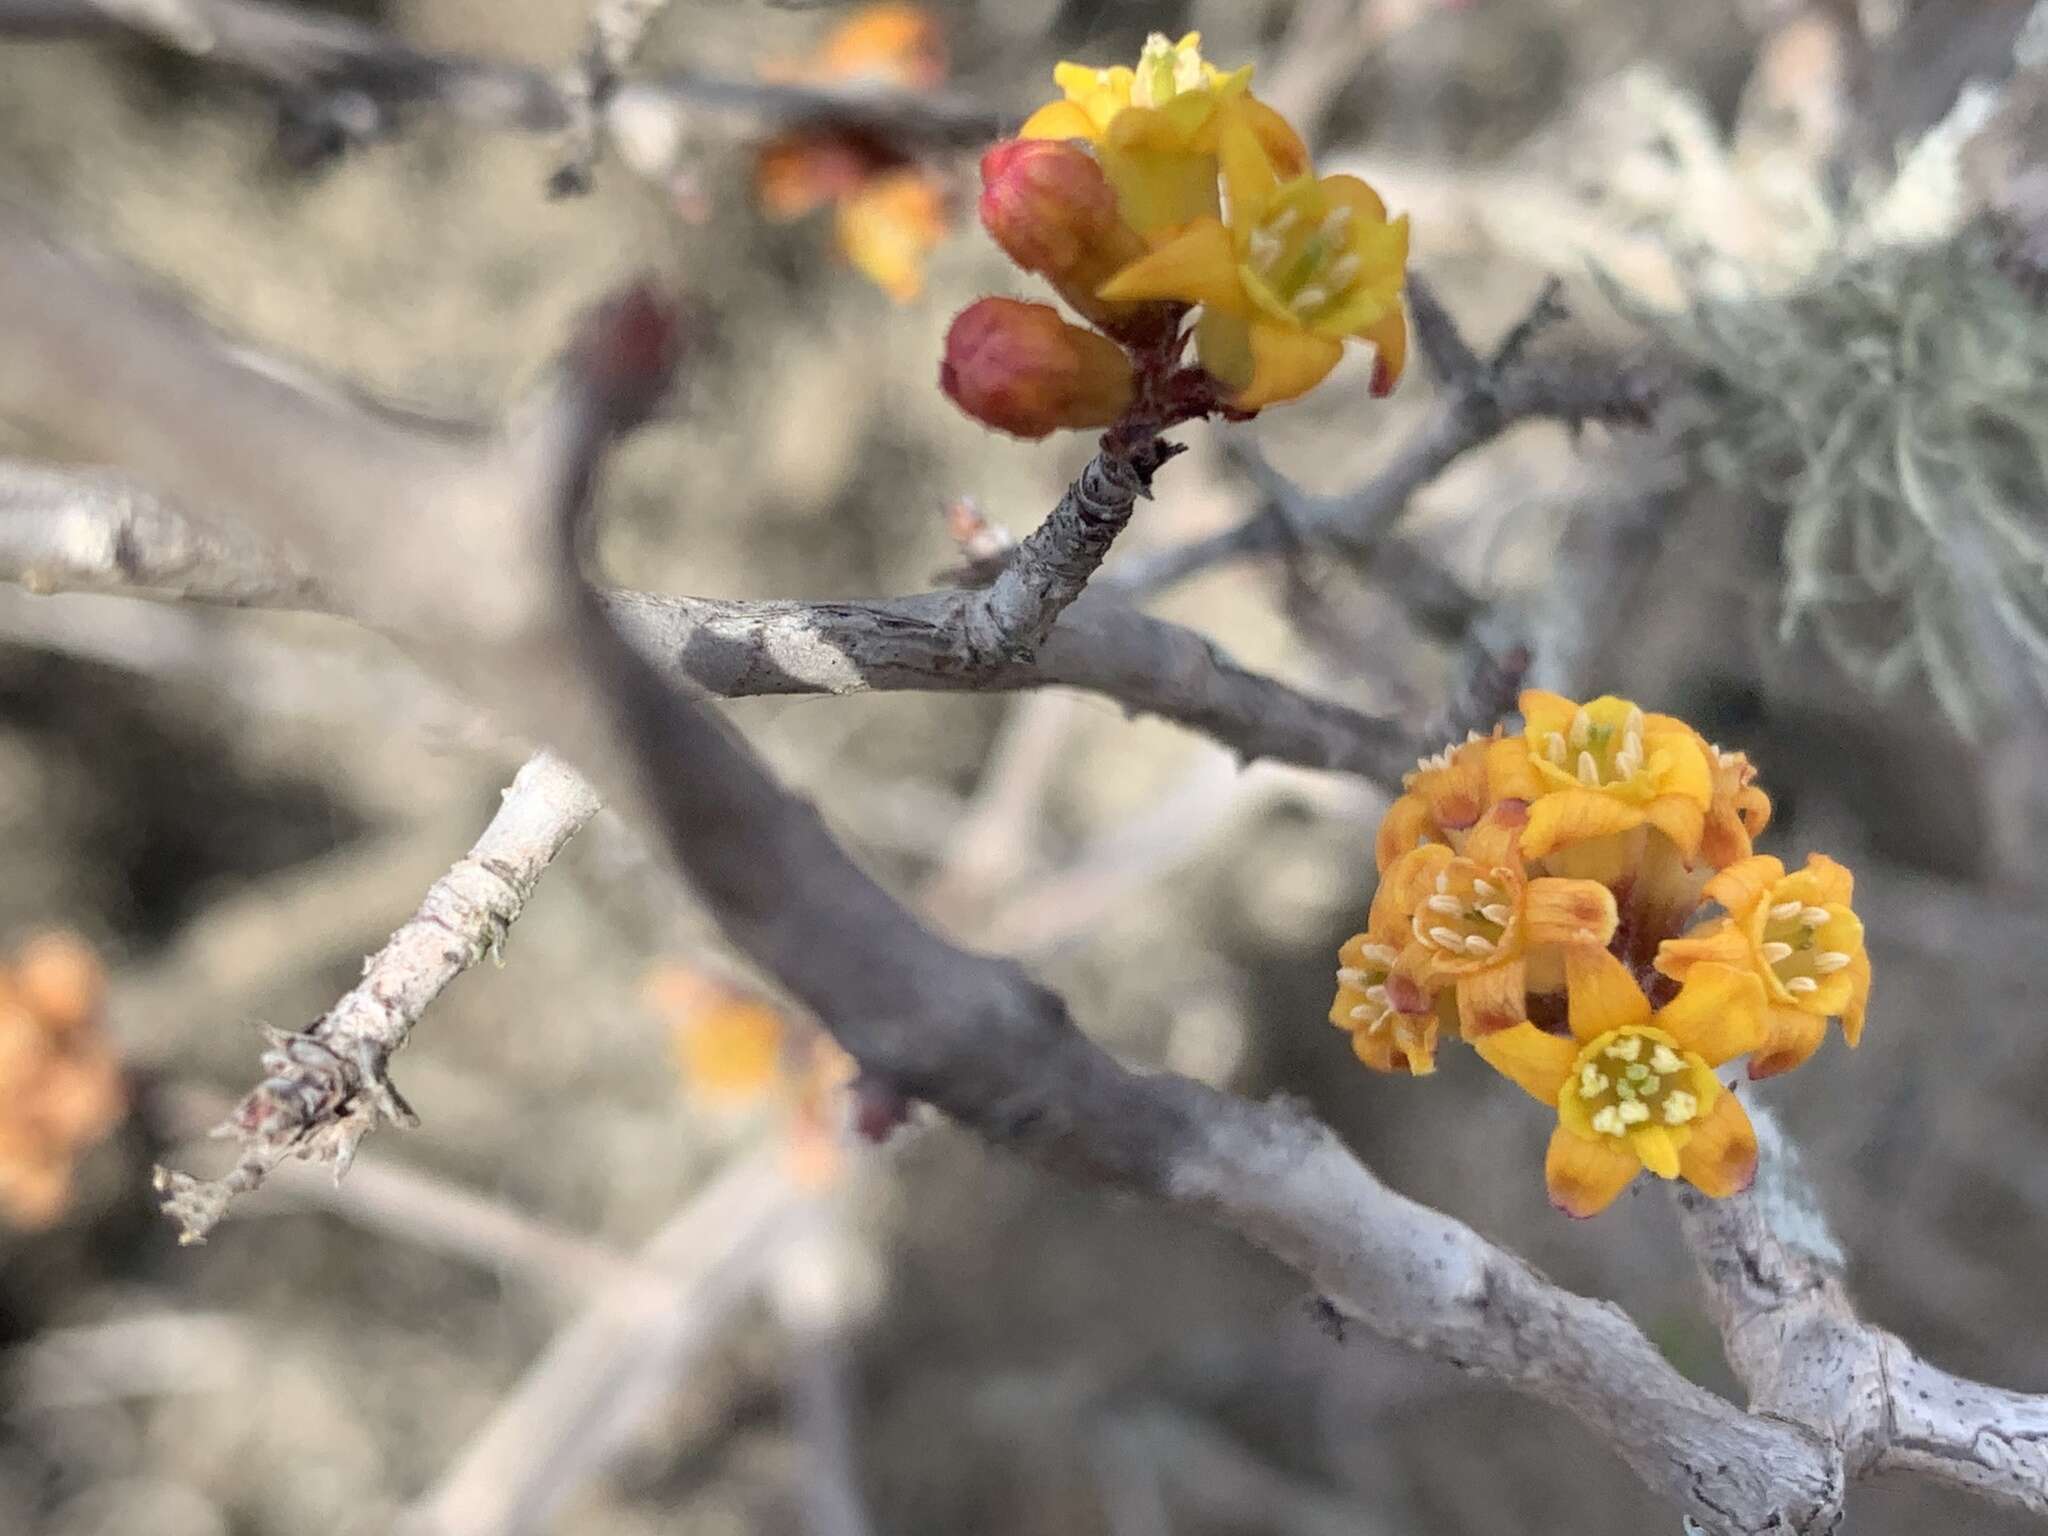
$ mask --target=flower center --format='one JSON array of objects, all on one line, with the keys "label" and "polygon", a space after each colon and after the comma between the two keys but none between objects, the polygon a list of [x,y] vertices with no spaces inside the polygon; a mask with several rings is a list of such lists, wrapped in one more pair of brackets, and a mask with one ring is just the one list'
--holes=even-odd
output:
[{"label": "flower center", "polygon": [[1586,707],[1581,706],[1566,732],[1551,731],[1536,746],[1544,762],[1588,788],[1610,788],[1630,783],[1642,774],[1645,762],[1643,743],[1644,714],[1633,705],[1620,724],[1598,723]]},{"label": "flower center", "polygon": [[1512,870],[1496,867],[1486,871],[1469,859],[1453,859],[1437,877],[1435,893],[1424,900],[1411,921],[1416,940],[1446,957],[1488,961],[1500,953],[1513,935],[1518,917],[1520,881]]},{"label": "flower center", "polygon": [[1579,1057],[1574,1085],[1595,1131],[1619,1138],[1635,1127],[1653,1124],[1677,1128],[1698,1120],[1702,1108],[1698,1096],[1688,1085],[1691,1079],[1685,1059],[1671,1045],[1627,1028],[1593,1043]]},{"label": "flower center", "polygon": [[1817,992],[1822,979],[1848,967],[1853,959],[1848,953],[1819,947],[1819,931],[1831,918],[1824,907],[1789,898],[1768,907],[1759,953],[1777,983],[1796,999]]},{"label": "flower center", "polygon": [[1354,209],[1341,205],[1331,208],[1318,223],[1310,225],[1297,205],[1275,210],[1253,229],[1248,241],[1247,262],[1251,270],[1296,314],[1308,321],[1324,313],[1355,284],[1363,263],[1350,248]]},{"label": "flower center", "polygon": [[1351,1008],[1350,1018],[1353,1026],[1375,1033],[1385,1028],[1393,1010],[1386,983],[1398,959],[1398,954],[1391,946],[1370,943],[1362,948],[1363,965],[1359,967],[1341,966],[1336,973],[1339,986],[1354,988],[1364,993],[1365,1001]]},{"label": "flower center", "polygon": [[1161,105],[1205,84],[1200,49],[1193,47],[1183,48],[1160,33],[1152,33],[1144,45],[1132,85],[1131,98],[1133,105],[1149,108]]}]

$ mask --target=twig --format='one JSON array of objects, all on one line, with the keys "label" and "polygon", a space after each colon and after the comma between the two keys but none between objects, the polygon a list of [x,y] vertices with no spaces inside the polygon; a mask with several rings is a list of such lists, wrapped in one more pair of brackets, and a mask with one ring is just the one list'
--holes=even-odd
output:
[{"label": "twig", "polygon": [[[577,566],[594,479],[611,438],[645,419],[666,383],[677,343],[676,320],[650,293],[631,292],[590,322],[543,391],[488,440],[450,440],[252,371],[195,326],[63,256],[0,232],[0,414],[38,425],[61,419],[84,451],[118,459],[173,496],[216,507],[298,551],[340,603],[374,615],[518,729],[570,752],[612,800],[657,832],[733,943],[811,1009],[880,1088],[928,1101],[987,1138],[1068,1170],[1198,1210],[1292,1264],[1341,1315],[1575,1413],[1645,1481],[1715,1536],[1774,1531],[1819,1536],[1839,1523],[1849,1467],[1832,1425],[1745,1412],[1684,1378],[1617,1308],[1564,1292],[1460,1223],[1390,1192],[1321,1125],[1290,1104],[1254,1104],[1173,1074],[1135,1075],[1076,1030],[1062,1003],[1009,961],[958,949],[925,927],[846,853],[811,806],[781,788],[750,750],[620,636]],[[2038,1498],[2033,1466],[1983,1464],[1978,1486],[2024,1503]],[[2029,1445],[2031,1399],[2010,1398],[2015,1445]],[[493,582],[472,582],[480,548],[493,551]]]},{"label": "twig", "polygon": [[1759,1177],[1749,1193],[1724,1201],[1708,1201],[1687,1190],[1678,1195],[1683,1230],[1698,1262],[1731,1366],[1749,1392],[1751,1409],[1817,1428],[1840,1450],[1849,1477],[1883,1469],[1908,1470],[2041,1514],[2048,1514],[2048,1400],[1962,1380],[1923,1361],[1899,1338],[1860,1321],[1843,1285],[1844,1256],[1772,1115],[1752,1106],[1760,1143]]},{"label": "twig", "polygon": [[1554,420],[1575,428],[1589,420],[1645,425],[1668,386],[1667,370],[1657,359],[1596,354],[1532,359],[1523,355],[1529,339],[1556,314],[1555,292],[1548,286],[1527,316],[1512,329],[1493,358],[1484,361],[1471,349],[1426,282],[1411,274],[1408,289],[1417,347],[1429,359],[1444,387],[1426,417],[1371,481],[1342,496],[1311,498],[1267,476],[1264,505],[1253,516],[1231,528],[1190,543],[1128,559],[1103,584],[1133,601],[1148,597],[1218,563],[1259,554],[1284,553],[1303,545],[1330,547],[1363,562],[1389,549],[1389,535],[1414,495],[1458,459],[1526,420]]},{"label": "twig", "polygon": [[[407,109],[430,106],[485,129],[565,135],[578,118],[573,89],[537,69],[518,64],[417,48],[384,31],[339,15],[314,13],[261,0],[177,0],[181,28],[142,27],[144,34],[255,77],[280,92],[313,150],[387,136]],[[690,72],[618,85],[590,109],[616,131],[655,116],[678,126],[704,116],[750,127],[843,125],[909,148],[967,147],[998,136],[998,118],[976,103],[867,85],[844,87],[731,79]],[[124,14],[136,6],[104,6],[93,0],[0,0],[0,36],[85,36],[134,31],[141,24]]]},{"label": "twig", "polygon": [[817,1197],[791,1179],[785,1147],[762,1148],[724,1170],[664,1224],[636,1256],[636,1269],[666,1277],[658,1289],[638,1284],[609,1291],[561,1331],[438,1481],[410,1510],[400,1529],[408,1536],[516,1536],[543,1528],[559,1501],[609,1461],[656,1401],[673,1389],[724,1332],[732,1315],[758,1288],[792,1221]]},{"label": "twig", "polygon": [[[613,620],[633,643],[681,684],[723,697],[919,690],[988,692],[1061,685],[1101,692],[1133,712],[1152,713],[1216,738],[1247,761],[1263,758],[1364,775],[1388,786],[1436,741],[1407,722],[1374,717],[1241,668],[1213,642],[1193,631],[1083,594],[1028,656],[1010,648],[1012,625],[1034,634],[1048,607],[1065,602],[1085,571],[1054,575],[1041,546],[1008,587],[945,590],[890,599],[815,603],[717,600],[613,590],[599,594]],[[124,591],[246,606],[334,609],[332,598],[276,549],[244,534],[208,533],[124,475],[0,461],[0,577],[39,590]],[[1485,725],[1505,705],[1455,725]],[[1071,487],[1062,509],[1082,499]]]},{"label": "twig", "polygon": [[599,807],[594,793],[568,766],[544,752],[521,768],[497,813],[469,853],[429,889],[417,913],[365,965],[364,979],[303,1033],[272,1031],[263,1062],[267,1075],[214,1134],[239,1142],[238,1164],[222,1179],[205,1181],[164,1169],[156,1171],[156,1187],[167,1196],[164,1209],[181,1225],[181,1242],[201,1242],[235,1196],[257,1188],[277,1165],[292,1157],[332,1161],[344,1172],[363,1136],[382,1119],[410,1123],[416,1118],[390,1081],[386,1066],[424,1010],[456,976],[499,948],[549,862]]},{"label": "twig", "polygon": [[559,84],[570,120],[564,132],[561,162],[549,181],[550,196],[573,195],[588,191],[600,149],[602,120],[627,68],[668,0],[596,0],[582,56]]}]

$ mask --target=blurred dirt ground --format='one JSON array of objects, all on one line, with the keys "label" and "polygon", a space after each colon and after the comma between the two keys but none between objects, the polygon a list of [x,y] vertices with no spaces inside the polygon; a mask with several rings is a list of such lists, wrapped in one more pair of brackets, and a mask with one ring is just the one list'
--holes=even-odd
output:
[{"label": "blurred dirt ground", "polygon": [[[0,1531],[56,1536],[381,1533],[443,1476],[585,1294],[515,1263],[452,1256],[299,1180],[186,1251],[150,1205],[152,1162],[216,1170],[222,1152],[190,1134],[251,1080],[259,1021],[292,1027],[321,1013],[484,821],[513,763],[391,727],[380,713],[398,666],[380,642],[314,618],[202,612],[0,592],[0,940],[63,924],[103,947],[138,1110],[85,1166],[73,1212],[51,1233],[0,1237]],[[975,293],[1028,291],[971,227],[970,163],[954,166],[966,221],[933,260],[925,296],[899,309],[834,258],[821,225],[772,226],[749,208],[745,145],[712,146],[694,172],[697,219],[611,161],[586,199],[545,200],[553,145],[419,118],[395,139],[311,172],[285,164],[262,96],[147,47],[0,46],[0,194],[159,273],[233,330],[376,390],[441,412],[492,409],[543,361],[576,312],[628,273],[651,268],[687,283],[705,326],[675,418],[627,445],[609,478],[606,565],[621,582],[711,595],[820,596],[919,589],[954,558],[938,509],[962,492],[1021,534],[1054,499],[1087,445],[999,440],[958,416],[932,385],[945,323]],[[1193,1221],[1053,1179],[940,1126],[855,1161],[830,1207],[856,1475],[875,1531],[1014,1535],[1675,1530],[1677,1522],[1569,1420],[1365,1337],[1331,1338],[1288,1273]],[[1566,1223],[1542,1199],[1542,1119],[1462,1053],[1429,1085],[1368,1077],[1324,1022],[1335,947],[1357,927],[1371,888],[1372,795],[1271,765],[1238,774],[1217,749],[1098,700],[905,697],[740,703],[731,713],[876,867],[909,889],[945,872],[940,921],[1028,956],[1093,1032],[1130,1058],[1309,1100],[1395,1188],[1460,1216],[1571,1287],[1619,1300],[1688,1373],[1729,1388],[1667,1201],[1644,1188],[1594,1224]],[[2005,816],[2039,784],[2023,746],[1961,748],[1922,704],[1848,699],[1810,657],[1755,658],[1768,618],[1742,508],[1685,490],[1656,569],[1587,629],[1611,637],[1589,671],[1751,750],[1781,806],[1771,851],[1826,847],[1858,868],[1879,976],[1868,1039],[1771,1092],[1848,1246],[1866,1312],[1948,1367],[2017,1388],[2048,1389],[2038,1275],[2048,1268],[2048,1059],[2037,1040],[2039,897]],[[624,831],[601,820],[556,863],[505,952],[437,1003],[397,1066],[423,1127],[377,1134],[364,1154],[631,1252],[763,1125],[687,1103],[641,981],[658,961],[721,965],[703,918],[667,894]],[[1416,261],[1480,338],[1523,309],[1550,265],[1468,210],[1501,177],[1597,180],[1612,159],[1579,110],[1627,70],[1658,69],[1727,126],[1790,4],[1412,3],[1377,6],[1385,36],[1319,118],[1317,151],[1416,195]],[[563,1536],[820,1531],[785,1315],[752,1305],[650,1406],[625,1453],[535,1528]],[[1455,468],[1415,508],[1474,574],[1541,588],[1551,533],[1575,504],[1670,478],[1661,447],[1529,427]],[[1288,37],[1290,3],[963,0],[943,7],[960,87],[1022,117],[1060,56],[1123,59],[1149,31],[1202,25],[1213,58],[1266,60]],[[1212,631],[1242,657],[1377,708],[1429,708],[1446,667],[1343,571],[1316,574],[1351,652],[1301,641],[1273,571],[1234,567],[1170,595],[1160,610]],[[1252,430],[1279,469],[1315,490],[1358,481],[1428,398],[1420,369],[1390,405],[1364,410],[1362,359],[1334,384]],[[648,59],[735,72],[804,51],[832,12],[743,0],[675,0]],[[355,6],[418,41],[557,64],[578,46],[581,8],[530,0]],[[1201,427],[1130,535],[1136,546],[1171,543],[1243,515],[1253,498]],[[1014,727],[1059,745],[991,860],[964,873],[948,860]],[[1987,1507],[1889,1483],[1859,1490],[1849,1518],[1864,1535],[2023,1529]],[[1887,99],[1895,135],[1939,117],[1986,6],[1927,0],[1960,38]],[[1618,335],[1623,322],[1575,283],[1585,327]],[[255,658],[281,659],[286,685],[257,687]]]}]

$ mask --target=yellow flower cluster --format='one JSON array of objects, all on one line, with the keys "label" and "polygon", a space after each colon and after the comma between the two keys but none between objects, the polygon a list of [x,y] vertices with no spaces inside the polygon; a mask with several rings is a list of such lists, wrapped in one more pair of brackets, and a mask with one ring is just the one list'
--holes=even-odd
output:
[{"label": "yellow flower cluster", "polygon": [[1373,1070],[1431,1073],[1440,1029],[1453,1028],[1490,1065],[1558,1113],[1544,1171],[1553,1204],[1577,1218],[1602,1211],[1641,1170],[1687,1181],[1717,1199],[1748,1187],[1758,1151],[1749,1118],[1714,1070],[1747,1055],[1752,1079],[1798,1067],[1818,1049],[1831,1016],[1854,1047],[1862,1030],[1872,974],[1846,868],[1818,854],[1797,872],[1752,849],[1772,810],[1745,756],[1718,750],[1682,721],[1610,696],[1582,703],[1534,690],[1521,697],[1522,733],[1470,739],[1419,763],[1380,826],[1375,853],[1382,878],[1364,931],[1342,947],[1330,1022],[1350,1033],[1356,1056]]},{"label": "yellow flower cluster", "polygon": [[[1245,414],[1298,397],[1331,373],[1351,337],[1375,346],[1374,394],[1391,390],[1406,360],[1407,326],[1401,303],[1408,244],[1407,218],[1390,220],[1380,196],[1356,176],[1315,176],[1300,135],[1279,112],[1250,93],[1251,66],[1226,73],[1202,60],[1197,33],[1174,41],[1155,33],[1134,68],[1059,64],[1054,76],[1064,95],[1030,115],[1017,140],[996,146],[983,163],[982,218],[989,231],[1019,265],[1046,278],[1071,307],[1130,353],[1128,388],[1141,409],[1178,368],[1186,312],[1200,307],[1194,338],[1204,382],[1155,401],[1160,419],[1184,420],[1214,410]],[[1023,384],[963,355],[949,355],[948,391],[969,413],[1006,430],[1038,436],[1044,424],[1074,425],[1051,369]],[[977,315],[977,335],[1005,317],[1025,323],[1010,300]],[[1078,342],[1062,372],[1078,377],[1090,371]],[[1009,403],[1022,392],[1038,408],[1024,412]]]},{"label": "yellow flower cluster", "polygon": [[0,965],[0,1223],[34,1231],[57,1222],[70,1202],[75,1166],[85,1151],[105,1137],[125,1114],[127,1097],[119,1060],[102,1027],[106,977],[96,956],[78,938],[49,933],[25,943],[9,965]]}]

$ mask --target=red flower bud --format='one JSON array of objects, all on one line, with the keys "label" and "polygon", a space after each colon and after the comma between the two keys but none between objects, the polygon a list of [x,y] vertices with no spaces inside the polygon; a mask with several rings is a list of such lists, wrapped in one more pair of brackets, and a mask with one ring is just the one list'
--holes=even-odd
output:
[{"label": "red flower bud", "polygon": [[1114,274],[1146,253],[1145,242],[1120,214],[1114,189],[1090,153],[1067,141],[1018,139],[998,143],[982,157],[980,217],[996,243],[1023,269],[1042,275],[1078,313],[1099,323],[1115,324],[1159,307],[1151,304],[1105,302],[1095,297],[1096,290]]},{"label": "red flower bud", "polygon": [[988,425],[1024,438],[1040,438],[1057,429],[1103,427],[1115,421],[1130,404],[1134,391],[1133,368],[1121,348],[1104,337],[1065,322],[1051,306],[1002,298],[985,298],[962,310],[949,329],[940,375],[941,387],[965,412]]}]

